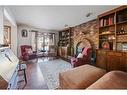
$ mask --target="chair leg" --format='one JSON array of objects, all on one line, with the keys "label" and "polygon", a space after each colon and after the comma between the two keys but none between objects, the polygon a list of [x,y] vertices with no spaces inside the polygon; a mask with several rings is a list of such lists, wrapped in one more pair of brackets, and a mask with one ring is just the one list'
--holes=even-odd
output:
[{"label": "chair leg", "polygon": [[24,70],[24,76],[26,84],[27,84],[26,72],[25,68]]}]

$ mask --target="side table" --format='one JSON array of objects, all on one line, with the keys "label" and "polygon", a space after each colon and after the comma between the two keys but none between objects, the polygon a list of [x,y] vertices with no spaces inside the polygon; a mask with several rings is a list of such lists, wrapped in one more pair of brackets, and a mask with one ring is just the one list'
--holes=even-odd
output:
[{"label": "side table", "polygon": [[[27,83],[26,70],[27,67],[26,64],[23,64],[19,63],[17,69],[18,69],[18,73],[19,79],[21,75],[22,77],[22,79],[17,81],[19,82],[18,83],[25,81],[25,86]],[[22,74],[20,74],[21,71]]]}]

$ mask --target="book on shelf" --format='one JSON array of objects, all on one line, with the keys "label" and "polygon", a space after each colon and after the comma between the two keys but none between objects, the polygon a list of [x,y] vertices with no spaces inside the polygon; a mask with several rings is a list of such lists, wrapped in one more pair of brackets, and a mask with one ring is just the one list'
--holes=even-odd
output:
[{"label": "book on shelf", "polygon": [[109,20],[109,25],[113,25],[114,23],[114,17],[110,17]]},{"label": "book on shelf", "polygon": [[100,25],[98,26],[103,27],[103,19],[100,20]]},{"label": "book on shelf", "polygon": [[115,24],[114,23],[114,17],[108,17],[110,18],[102,19],[104,18],[100,19],[99,24],[100,27],[111,25]]},{"label": "book on shelf", "polygon": [[102,27],[106,25],[106,19],[101,19],[100,22],[100,27]]}]

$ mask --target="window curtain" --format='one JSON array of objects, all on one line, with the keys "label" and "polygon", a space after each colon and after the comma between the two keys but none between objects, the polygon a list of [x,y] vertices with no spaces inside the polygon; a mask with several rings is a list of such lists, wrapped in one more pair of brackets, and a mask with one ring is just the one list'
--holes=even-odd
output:
[{"label": "window curtain", "polygon": [[33,51],[36,51],[37,49],[37,36],[36,38],[37,32],[31,32],[31,44]]}]

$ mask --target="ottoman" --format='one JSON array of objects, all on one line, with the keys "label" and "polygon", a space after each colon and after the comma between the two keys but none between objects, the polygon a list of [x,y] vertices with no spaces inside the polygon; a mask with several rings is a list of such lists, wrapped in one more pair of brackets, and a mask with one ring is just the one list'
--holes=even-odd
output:
[{"label": "ottoman", "polygon": [[60,89],[84,89],[91,85],[92,84],[100,78],[106,73],[106,70],[90,65],[83,65],[78,67],[77,67],[67,71],[63,72],[62,71],[59,75],[59,79]]}]

